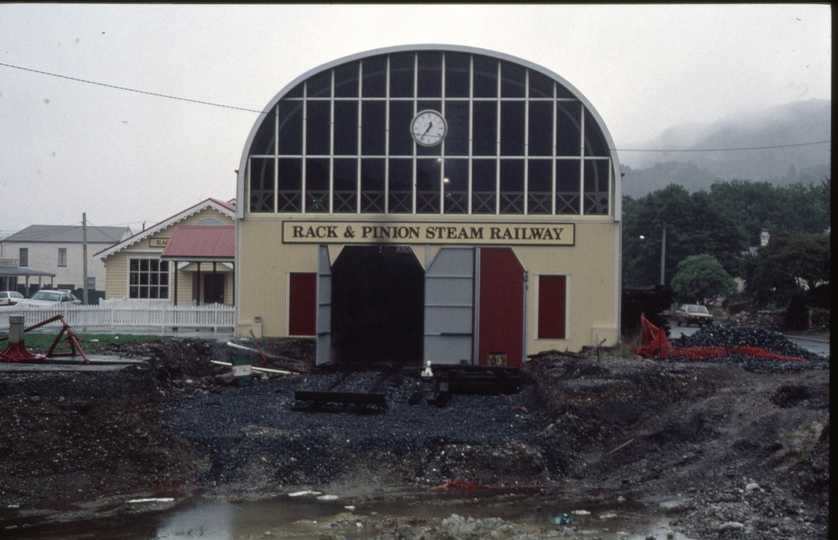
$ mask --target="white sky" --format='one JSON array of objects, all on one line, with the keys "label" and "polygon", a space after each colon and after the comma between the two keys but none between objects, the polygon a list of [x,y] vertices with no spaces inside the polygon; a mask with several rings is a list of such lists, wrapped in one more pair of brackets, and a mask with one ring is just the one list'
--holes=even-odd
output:
[{"label": "white sky", "polygon": [[[382,47],[434,43],[478,47],[522,58],[558,73],[585,95],[601,115],[618,149],[634,148],[670,127],[687,122],[710,123],[745,112],[810,99],[831,99],[831,9],[825,4],[585,6],[573,5],[370,5],[247,5],[132,5],[0,4],[0,63],[159,94],[260,110],[290,81],[313,68],[348,55]],[[83,211],[93,226],[127,225],[136,232],[210,197],[226,200],[235,197],[235,173],[248,135],[258,114],[174,100],[63,79],[0,65],[0,234],[20,230],[31,224],[80,225]],[[633,154],[621,151],[620,160],[631,167]],[[776,141],[781,144],[810,141]]]}]

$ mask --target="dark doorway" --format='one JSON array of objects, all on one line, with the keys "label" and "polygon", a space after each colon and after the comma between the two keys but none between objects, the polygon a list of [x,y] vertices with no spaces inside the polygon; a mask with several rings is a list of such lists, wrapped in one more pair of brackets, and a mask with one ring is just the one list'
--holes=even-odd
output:
[{"label": "dark doorway", "polygon": [[225,274],[203,274],[202,276],[204,293],[203,298],[203,303],[207,304],[216,303],[224,304],[224,294]]},{"label": "dark doorway", "polygon": [[339,363],[403,362],[421,364],[422,356],[424,290],[424,270],[410,248],[401,246],[346,246],[332,265],[332,306],[331,327],[335,361]]}]

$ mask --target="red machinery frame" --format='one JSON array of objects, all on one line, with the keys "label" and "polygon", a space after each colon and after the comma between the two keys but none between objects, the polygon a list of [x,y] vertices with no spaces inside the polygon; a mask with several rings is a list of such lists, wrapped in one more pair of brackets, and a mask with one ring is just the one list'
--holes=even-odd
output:
[{"label": "red machinery frame", "polygon": [[[83,338],[75,335],[61,314],[60,314],[24,329],[24,333],[41,327],[52,322],[60,320],[62,324],[62,328],[49,348],[47,354],[33,354],[26,349],[23,339],[18,343],[10,342],[6,350],[0,353],[0,361],[11,362],[40,362],[47,358],[66,357],[76,357],[80,356],[82,359],[81,364],[90,364],[89,360],[79,345]],[[56,353],[55,349],[66,331],[67,337],[67,344],[71,350],[68,352]],[[0,338],[0,342],[10,339],[6,337]]]}]

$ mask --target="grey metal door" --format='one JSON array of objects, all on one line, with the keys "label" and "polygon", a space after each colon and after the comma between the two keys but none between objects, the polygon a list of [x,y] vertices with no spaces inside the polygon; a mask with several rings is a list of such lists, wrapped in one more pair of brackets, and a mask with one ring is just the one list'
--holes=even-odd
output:
[{"label": "grey metal door", "polygon": [[316,345],[316,365],[329,363],[333,362],[334,354],[331,341],[331,323],[332,281],[329,251],[327,246],[321,245],[318,249],[317,284]]},{"label": "grey metal door", "polygon": [[468,364],[473,364],[474,271],[474,248],[459,248],[447,247],[441,249],[427,270],[425,278],[424,339],[423,360],[438,364],[459,364],[461,360],[466,360]]}]

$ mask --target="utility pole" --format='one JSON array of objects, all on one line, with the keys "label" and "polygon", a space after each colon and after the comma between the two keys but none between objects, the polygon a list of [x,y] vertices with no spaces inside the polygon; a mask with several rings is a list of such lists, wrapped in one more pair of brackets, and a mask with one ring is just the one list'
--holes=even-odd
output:
[{"label": "utility pole", "polygon": [[83,222],[82,227],[83,239],[83,302],[86,306],[88,303],[88,263],[87,236],[86,213],[83,213]]},{"label": "utility pole", "polygon": [[661,258],[660,269],[660,283],[662,286],[665,285],[665,262],[666,240],[666,222],[663,223],[662,236]]}]

